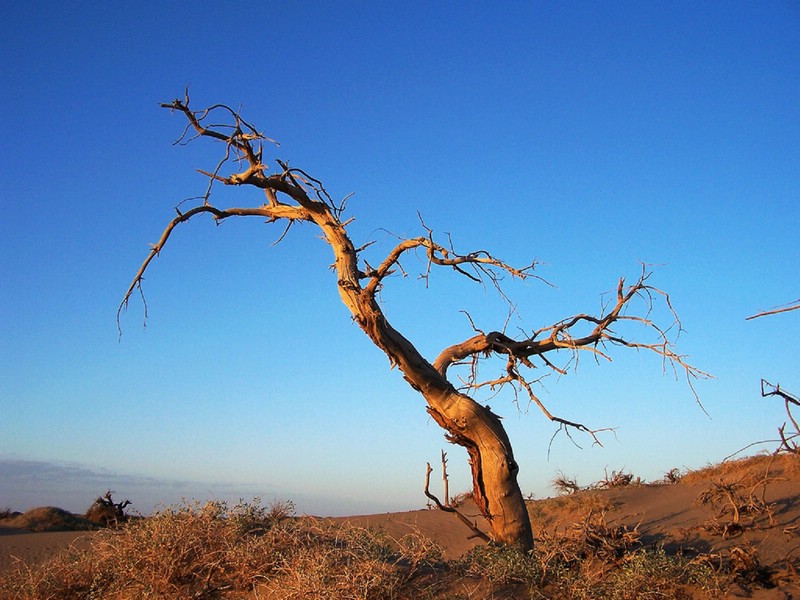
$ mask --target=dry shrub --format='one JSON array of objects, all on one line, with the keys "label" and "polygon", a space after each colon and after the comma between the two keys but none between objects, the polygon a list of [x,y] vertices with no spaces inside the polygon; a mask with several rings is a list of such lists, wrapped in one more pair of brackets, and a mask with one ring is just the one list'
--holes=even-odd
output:
[{"label": "dry shrub", "polygon": [[[710,533],[721,536],[725,539],[738,535],[747,527],[755,527],[759,517],[766,515],[767,521],[763,526],[770,527],[775,525],[773,513],[773,505],[765,502],[766,487],[769,481],[765,479],[760,481],[748,489],[739,482],[727,482],[721,481],[713,483],[696,498],[695,503],[704,506],[709,506],[717,514],[702,526]],[[729,519],[725,519],[726,515],[730,515]]]},{"label": "dry shrub", "polygon": [[126,500],[122,502],[114,502],[113,497],[114,491],[108,490],[105,495],[97,498],[84,515],[84,518],[100,526],[107,527],[117,527],[128,520],[128,516],[125,512],[125,508],[131,504],[130,500]]},{"label": "dry shrub", "polygon": [[457,508],[464,504],[465,502],[473,500],[473,491],[467,491],[458,494],[454,496],[450,500],[450,504],[449,506]]},{"label": "dry shrub", "polygon": [[619,471],[614,471],[609,475],[606,468],[604,478],[595,484],[595,487],[599,489],[609,489],[629,486],[630,485],[639,485],[643,483],[642,479],[639,477],[635,477],[630,473],[625,473],[622,469]]},{"label": "dry shrub", "polygon": [[562,531],[540,533],[533,553],[526,555],[512,548],[489,545],[476,547],[456,564],[462,576],[490,583],[481,587],[482,597],[573,599],[599,600],[604,599],[630,600],[654,598],[698,598],[697,591],[708,597],[721,597],[732,577],[708,564],[699,563],[680,556],[670,556],[661,548],[646,548],[641,545],[638,530],[608,523],[603,512],[591,512]]},{"label": "dry shrub", "polygon": [[262,597],[289,598],[391,598],[399,589],[413,587],[411,580],[418,572],[439,560],[441,555],[431,543],[419,539],[405,538],[392,546],[375,533],[348,525],[336,525],[312,519],[290,518],[291,504],[285,503],[266,508],[256,503],[241,503],[231,508],[221,501],[167,509],[150,517],[133,521],[117,530],[104,530],[95,535],[90,551],[72,549],[35,568],[21,565],[0,579],[0,598],[63,599],[80,597],[125,598],[210,598],[239,597],[259,591]]},{"label": "dry shrub", "polygon": [[719,479],[735,480],[745,485],[754,485],[768,477],[772,478],[795,475],[800,471],[800,456],[788,453],[780,453],[778,454],[761,454],[734,460],[729,460],[694,471],[690,471],[683,476],[682,481],[689,484],[701,483],[710,479]]},{"label": "dry shrub", "polygon": [[574,494],[580,491],[581,489],[574,477],[572,478],[567,477],[563,472],[559,471],[556,477],[550,482],[550,487],[555,490],[558,495],[567,495]]},{"label": "dry shrub", "polygon": [[700,554],[693,559],[693,563],[711,568],[715,572],[727,576],[729,583],[735,582],[751,586],[770,588],[774,586],[770,571],[760,564],[756,549],[749,544],[735,546],[720,551]]},{"label": "dry shrub", "polygon": [[604,512],[597,513],[590,511],[585,518],[572,524],[563,534],[549,536],[550,547],[549,554],[558,558],[559,562],[571,564],[596,559],[606,563],[614,563],[639,546],[640,540],[637,528],[631,529],[623,525],[613,526],[607,523]]},{"label": "dry shrub", "polygon": [[706,564],[699,564],[681,556],[668,555],[662,548],[647,548],[642,546],[638,530],[607,523],[604,513],[589,513],[584,519],[573,524],[562,533],[542,534],[535,551],[542,575],[538,587],[547,592],[547,598],[636,600],[642,598],[697,598],[696,591],[700,590],[710,597],[719,597],[730,580],[727,576]]}]

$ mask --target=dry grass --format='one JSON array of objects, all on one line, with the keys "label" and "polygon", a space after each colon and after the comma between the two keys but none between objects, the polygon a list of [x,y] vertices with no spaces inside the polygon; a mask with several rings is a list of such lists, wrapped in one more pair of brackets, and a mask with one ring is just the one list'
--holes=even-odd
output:
[{"label": "dry grass", "polygon": [[[487,599],[598,599],[724,598],[736,585],[751,589],[800,580],[796,556],[787,554],[785,569],[773,561],[768,569],[760,564],[758,553],[743,536],[728,544],[684,555],[642,542],[638,528],[606,520],[614,507],[613,490],[592,488],[528,504],[533,521],[539,526],[535,551],[528,556],[510,548],[491,545],[479,546],[457,561],[444,561],[441,547],[417,532],[396,540],[374,530],[308,518],[294,518],[291,502],[265,507],[255,503],[184,505],[124,524],[120,529],[97,532],[90,550],[72,549],[34,568],[21,563],[0,578],[0,598],[17,599],[107,598],[111,600],[139,598],[359,599],[432,600]],[[680,486],[693,481],[707,484],[697,501],[713,510],[715,523],[746,527],[772,527],[771,506],[763,501],[765,485],[797,473],[798,458],[790,455],[734,461],[682,476]],[[784,521],[776,534],[796,540],[800,531],[794,523]],[[734,534],[732,526],[719,534]],[[617,482],[614,473],[604,481]]]},{"label": "dry grass", "polygon": [[127,524],[119,529],[98,532],[89,551],[70,550],[34,568],[20,565],[0,579],[0,597],[15,600],[90,598],[124,599],[233,598],[274,599],[409,599],[452,600],[471,598],[573,598],[577,599],[706,598],[722,597],[726,587],[739,577],[754,581],[760,573],[755,554],[742,550],[692,560],[641,546],[638,530],[607,523],[594,495],[587,501],[574,497],[556,498],[572,509],[586,512],[564,531],[540,533],[535,552],[528,556],[508,547],[479,546],[458,561],[444,561],[440,547],[417,533],[395,540],[364,528],[290,516],[293,508],[289,502],[264,508],[258,502],[230,507],[218,502],[173,508]]},{"label": "dry grass", "polygon": [[761,454],[735,460],[730,460],[686,473],[680,481],[689,484],[701,482],[711,479],[735,479],[743,485],[755,485],[767,477],[774,478],[795,475],[800,473],[800,455],[788,453],[768,454],[770,455]]},{"label": "dry grass", "polygon": [[332,525],[312,519],[290,518],[291,504],[285,504],[264,508],[259,503],[239,504],[229,509],[224,503],[212,502],[169,509],[147,518],[136,520],[117,530],[105,530],[98,533],[89,551],[70,550],[35,568],[20,565],[0,580],[0,597],[12,599],[125,598],[384,598],[399,597],[401,590],[413,588],[413,578],[440,559],[441,553],[433,543],[409,536],[393,544],[366,530],[346,525]]}]

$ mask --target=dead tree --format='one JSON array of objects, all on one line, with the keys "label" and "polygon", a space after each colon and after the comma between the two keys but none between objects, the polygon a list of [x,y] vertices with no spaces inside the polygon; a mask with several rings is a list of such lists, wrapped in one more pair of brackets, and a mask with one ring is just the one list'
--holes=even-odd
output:
[{"label": "dead tree", "polygon": [[124,509],[132,502],[126,499],[122,502],[114,502],[113,497],[113,491],[108,490],[104,496],[98,497],[90,507],[85,514],[85,518],[90,521],[107,527],[114,526],[118,526],[127,521],[128,515],[125,514]]},{"label": "dead tree", "polygon": [[[223,143],[223,156],[211,171],[199,171],[209,179],[207,189],[197,205],[187,210],[179,209],[138,270],[120,306],[121,312],[137,289],[141,294],[142,278],[154,258],[162,251],[177,226],[203,214],[219,223],[231,217],[257,217],[271,223],[282,222],[288,231],[297,221],[315,224],[333,253],[338,293],[360,328],[387,357],[391,366],[399,369],[410,386],[425,398],[429,415],[445,430],[447,439],[466,448],[471,466],[474,501],[490,523],[492,540],[528,550],[533,546],[531,524],[517,480],[519,468],[500,418],[470,396],[479,390],[511,388],[537,406],[562,431],[583,431],[597,441],[597,430],[551,414],[534,392],[535,379],[529,375],[537,365],[563,374],[573,367],[579,351],[591,352],[597,359],[610,359],[606,351],[613,346],[651,351],[688,380],[705,375],[674,350],[674,339],[681,327],[665,293],[649,284],[646,268],[632,285],[620,278],[613,295],[598,315],[578,314],[513,339],[503,331],[475,331],[474,335],[450,346],[431,359],[422,355],[415,346],[391,325],[376,298],[390,275],[402,269],[401,260],[410,253],[423,253],[428,266],[422,277],[429,277],[434,267],[446,267],[473,281],[490,283],[502,294],[499,283],[504,275],[524,279],[533,276],[534,264],[517,269],[483,250],[461,253],[436,241],[433,232],[422,223],[426,235],[401,241],[374,267],[361,254],[368,245],[356,247],[347,233],[348,220],[343,220],[346,199],[335,203],[320,181],[303,170],[276,159],[277,171],[269,172],[264,156],[264,141],[272,141],[229,106],[218,104],[202,110],[190,109],[188,96],[160,106],[182,115],[187,121],[180,143],[204,137]],[[221,208],[213,205],[210,197],[214,184],[262,189],[264,201],[253,206]],[[484,380],[478,376],[478,365],[487,357],[499,356],[505,364],[499,375]],[[648,341],[637,341],[614,331],[614,326],[633,322],[652,334]],[[451,365],[470,363],[472,376],[456,385],[447,377]],[[651,312],[657,302],[666,305],[671,322],[663,328],[651,319]],[[556,355],[567,354],[560,367]],[[237,168],[226,172],[230,163]]]}]

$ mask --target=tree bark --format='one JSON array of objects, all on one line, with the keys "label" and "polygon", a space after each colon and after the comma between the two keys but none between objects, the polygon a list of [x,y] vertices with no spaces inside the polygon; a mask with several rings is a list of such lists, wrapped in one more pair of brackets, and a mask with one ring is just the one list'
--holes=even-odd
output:
[{"label": "tree bark", "polygon": [[529,515],[517,479],[518,470],[509,439],[498,417],[468,396],[457,391],[444,375],[420,354],[415,346],[389,324],[372,293],[361,286],[356,252],[342,225],[325,208],[301,202],[323,232],[334,253],[340,296],[358,324],[374,343],[386,353],[391,363],[399,368],[410,385],[422,394],[428,405],[428,413],[446,431],[449,440],[466,448],[470,458],[475,502],[490,525],[494,542],[515,546],[524,552],[533,549],[533,538]]}]

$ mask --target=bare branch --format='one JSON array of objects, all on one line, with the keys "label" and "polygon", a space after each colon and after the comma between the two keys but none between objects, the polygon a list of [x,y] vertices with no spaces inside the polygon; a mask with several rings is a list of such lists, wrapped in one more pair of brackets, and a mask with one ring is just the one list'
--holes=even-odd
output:
[{"label": "bare branch", "polygon": [[532,272],[536,265],[535,261],[523,268],[516,268],[496,258],[486,251],[480,250],[464,254],[456,253],[451,247],[447,248],[434,241],[432,230],[426,226],[420,217],[421,224],[428,231],[428,236],[401,240],[378,267],[365,271],[365,277],[370,279],[365,288],[366,293],[373,297],[380,288],[384,279],[400,267],[399,262],[403,255],[412,250],[424,249],[427,262],[425,272],[420,276],[427,281],[433,265],[450,267],[458,273],[477,283],[483,283],[484,279],[488,279],[505,300],[511,305],[511,301],[503,294],[500,284],[504,273],[522,279],[533,277],[547,283],[545,280]]},{"label": "bare branch", "polygon": [[[471,357],[473,372],[466,387],[473,390],[488,386],[493,390],[506,385],[513,387],[516,399],[518,390],[528,396],[530,402],[536,405],[547,418],[565,428],[570,428],[590,434],[595,443],[600,443],[595,434],[598,430],[592,430],[582,424],[554,416],[533,391],[532,384],[539,379],[532,380],[523,374],[522,368],[536,369],[535,359],[539,359],[544,366],[562,375],[567,374],[567,368],[559,368],[547,356],[568,350],[575,359],[579,352],[588,352],[599,358],[612,361],[607,348],[614,346],[649,351],[661,357],[665,368],[670,365],[674,372],[684,372],[695,399],[702,408],[693,385],[693,379],[712,377],[688,363],[685,356],[675,352],[669,333],[673,328],[678,336],[681,330],[680,321],[666,293],[648,284],[649,273],[643,268],[639,278],[633,285],[626,286],[624,279],[620,279],[617,286],[614,303],[605,305],[600,316],[581,313],[535,331],[526,339],[516,340],[501,332],[479,333],[467,340],[444,349],[432,365],[445,376],[450,366]],[[494,354],[507,356],[504,375],[478,382],[476,374],[478,360]],[[656,339],[651,342],[638,341],[624,337],[614,331],[614,324],[633,323],[654,334]],[[673,322],[667,327],[661,327],[650,318],[657,298],[661,298]],[[627,313],[637,299],[643,303],[640,315]],[[583,326],[584,332],[577,333]]]},{"label": "bare branch", "polygon": [[796,406],[800,406],[800,399],[796,396],[784,390],[778,385],[774,385],[762,378],[760,382],[761,392],[761,397],[777,396],[783,399],[787,417],[794,427],[795,431],[787,433],[786,429],[787,423],[783,423],[778,429],[779,439],[775,440],[761,440],[747,445],[722,460],[727,460],[754,446],[769,443],[780,443],[775,453],[784,451],[795,454],[800,454],[800,443],[793,440],[800,438],[800,425],[794,417],[791,411],[792,405]]},{"label": "bare branch", "polygon": [[795,428],[794,433],[786,434],[786,422],[779,429],[781,444],[778,451],[783,450],[800,455],[800,446],[794,439],[800,437],[800,426],[794,417],[791,411],[791,405],[800,406],[800,400],[794,395],[781,389],[779,385],[774,385],[763,379],[761,381],[761,393],[762,397],[773,396],[780,396],[784,401],[785,409],[789,420]]},{"label": "bare branch", "polygon": [[429,490],[429,483],[432,468],[428,462],[427,467],[425,482],[424,492],[427,497],[434,502],[439,510],[453,514],[473,532],[470,538],[476,537],[488,543],[493,540],[476,526],[478,525],[471,521],[462,513],[456,509],[450,506],[446,506],[434,495]]},{"label": "bare branch", "polygon": [[[151,244],[150,252],[136,273],[119,306],[116,317],[118,329],[121,335],[120,316],[127,306],[134,290],[138,288],[144,301],[141,285],[146,271],[153,259],[157,257],[166,244],[175,228],[180,224],[199,214],[208,213],[218,222],[233,216],[256,216],[265,217],[269,220],[287,219],[290,224],[295,221],[307,221],[311,220],[309,213],[302,207],[285,205],[254,207],[256,208],[231,208],[222,210],[206,204],[202,204],[184,213],[178,212],[178,216],[173,219],[167,226],[156,244]],[[147,315],[145,302],[145,320]]]},{"label": "bare branch", "polygon": [[800,298],[786,305],[780,307],[776,307],[770,310],[760,312],[754,315],[747,317],[746,320],[752,320],[760,317],[777,314],[783,313],[800,309]]}]

